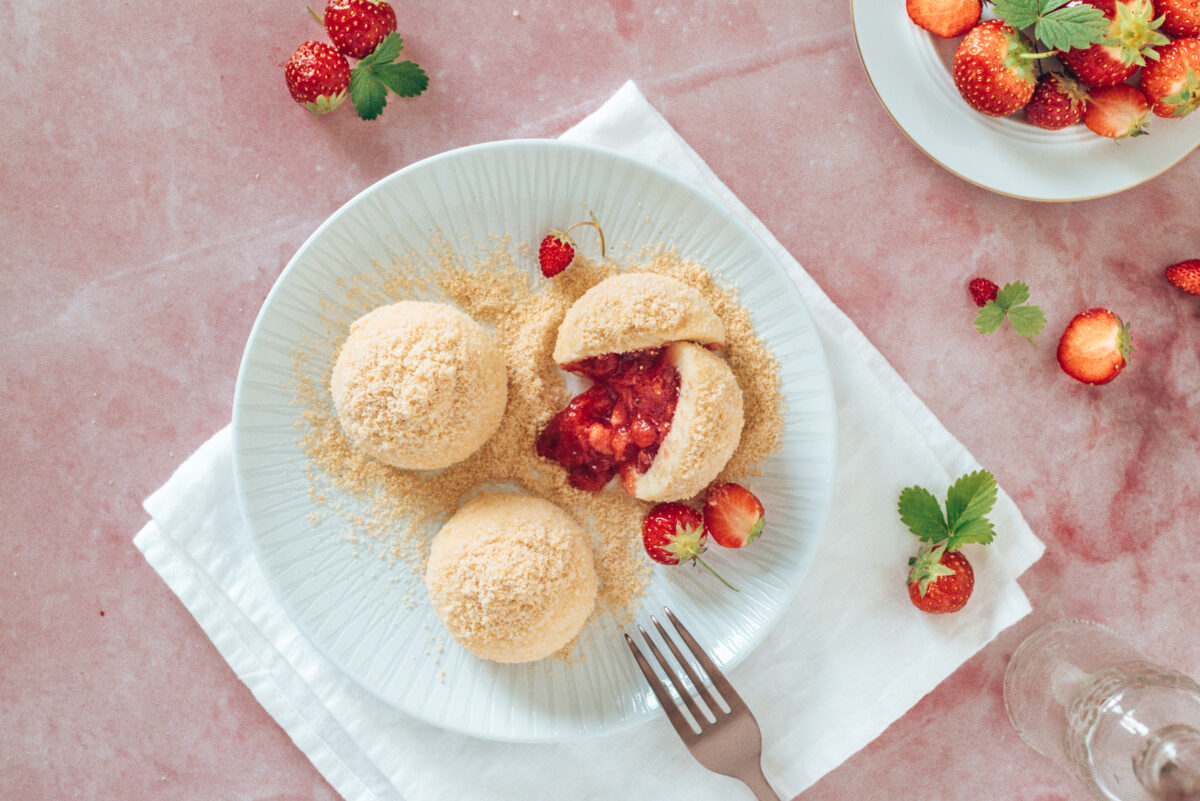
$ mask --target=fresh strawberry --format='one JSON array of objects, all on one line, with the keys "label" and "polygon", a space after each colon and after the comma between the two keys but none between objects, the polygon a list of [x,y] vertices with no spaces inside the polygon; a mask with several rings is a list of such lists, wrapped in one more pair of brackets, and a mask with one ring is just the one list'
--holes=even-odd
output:
[{"label": "fresh strawberry", "polygon": [[1119,139],[1146,134],[1146,127],[1149,117],[1149,104],[1143,92],[1133,85],[1121,84],[1117,86],[1092,89],[1085,104],[1084,121],[1085,125],[1096,134],[1114,139]]},{"label": "fresh strawberry", "polygon": [[720,545],[731,548],[742,548],[761,535],[764,527],[764,509],[759,499],[745,487],[734,483],[718,483],[710,486],[706,492],[704,507],[704,524],[711,537]]},{"label": "fresh strawberry", "polygon": [[1086,91],[1078,82],[1062,72],[1049,72],[1042,75],[1039,79],[1032,98],[1024,109],[1027,121],[1037,127],[1049,130],[1058,130],[1080,122],[1084,113],[1084,102],[1087,96]]},{"label": "fresh strawberry", "polygon": [[1164,20],[1161,26],[1161,31],[1173,37],[1200,37],[1200,0],[1156,0],[1157,13],[1161,14]]},{"label": "fresh strawberry", "polygon": [[906,0],[907,13],[912,21],[921,28],[943,38],[952,38],[964,35],[979,22],[982,9],[981,0]]},{"label": "fresh strawberry", "polygon": [[336,49],[345,56],[360,59],[372,53],[386,36],[397,29],[396,14],[390,5],[382,0],[328,0],[324,10],[323,21],[327,32]]},{"label": "fresh strawberry", "polygon": [[594,213],[589,212],[590,220],[575,223],[563,231],[552,230],[545,235],[539,246],[539,265],[543,275],[548,278],[558,275],[572,263],[575,255],[575,244],[568,234],[573,230],[581,226],[593,227],[598,232],[602,259],[605,254],[605,245],[604,234]]},{"label": "fresh strawberry", "polygon": [[910,599],[915,606],[923,611],[936,614],[957,612],[965,606],[972,592],[974,584],[974,572],[968,560],[958,551],[948,551],[944,543],[935,547],[925,544],[916,557],[909,560],[910,569],[907,582]]},{"label": "fresh strawberry", "polygon": [[1179,38],[1158,50],[1159,60],[1146,66],[1141,74],[1141,87],[1150,101],[1153,113],[1162,117],[1183,117],[1195,110],[1200,103],[1200,38]]},{"label": "fresh strawberry", "polygon": [[561,273],[570,265],[574,258],[575,252],[573,241],[562,232],[552,231],[543,238],[539,248],[539,262],[542,273],[545,277],[553,277]]},{"label": "fresh strawberry", "polygon": [[651,509],[643,523],[643,546],[651,559],[665,565],[677,565],[693,561],[705,567],[727,586],[737,591],[699,557],[706,551],[705,543],[708,533],[704,525],[704,519],[699,512],[681,503],[671,502],[658,504]]},{"label": "fresh strawberry", "polygon": [[982,308],[990,301],[996,300],[998,295],[999,289],[998,285],[986,278],[978,277],[971,280],[968,287],[973,300],[977,306]]},{"label": "fresh strawberry", "polygon": [[1087,4],[1100,9],[1110,21],[1108,33],[1103,41],[1082,49],[1070,48],[1059,54],[1059,58],[1081,82],[1090,87],[1106,87],[1121,84],[1147,63],[1147,58],[1154,60],[1154,47],[1166,44],[1169,40],[1157,30],[1162,20],[1156,19],[1152,0],[1075,0],[1072,5]]},{"label": "fresh strawberry", "polygon": [[296,50],[285,65],[285,79],[293,99],[315,114],[322,114],[335,110],[345,98],[350,79],[350,68],[346,59],[331,46],[322,42],[306,41]]},{"label": "fresh strawberry", "polygon": [[990,20],[974,27],[959,44],[954,57],[953,74],[955,85],[966,102],[975,109],[987,115],[1002,117],[1013,113],[1028,103],[1033,93],[1036,81],[1032,61],[1021,56],[1031,52],[1028,40],[1018,31],[999,20]]},{"label": "fresh strawberry", "polygon": [[1129,325],[1124,323],[1112,312],[1102,308],[1093,308],[1079,314],[1070,321],[1061,338],[1057,351],[1057,359],[1064,372],[1082,382],[1095,385],[1104,384],[1114,379],[1125,368],[1133,347],[1129,332]]},{"label": "fresh strawberry", "polygon": [[1172,285],[1189,294],[1200,295],[1200,259],[1190,259],[1167,267],[1165,273],[1166,278]]}]

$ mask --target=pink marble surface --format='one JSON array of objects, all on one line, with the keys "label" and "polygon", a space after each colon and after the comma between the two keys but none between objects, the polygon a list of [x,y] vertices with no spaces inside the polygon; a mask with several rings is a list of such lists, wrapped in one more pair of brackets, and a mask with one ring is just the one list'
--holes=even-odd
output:
[{"label": "pink marble surface", "polygon": [[[24,799],[334,799],[336,794],[253,698],[130,541],[146,517],[139,504],[187,454],[227,421],[241,350],[259,305],[290,255],[324,218],[366,185],[406,164],[449,148],[499,138],[558,135],[630,78],[855,321],[941,419],[998,476],[1049,549],[1021,582],[1036,608],[867,747],[800,797],[809,800],[890,796],[1038,800],[1082,798],[1081,791],[1018,741],[1004,715],[1000,686],[1005,663],[1019,640],[1040,622],[1079,615],[1108,622],[1164,662],[1200,675],[1200,563],[1194,543],[1200,532],[1200,298],[1185,297],[1161,280],[1164,265],[1200,254],[1200,153],[1153,181],[1113,198],[1044,206],[990,194],[943,171],[903,136],[878,103],[859,63],[846,4],[650,2],[396,4],[409,52],[432,75],[431,91],[366,125],[347,112],[316,120],[291,103],[281,69],[295,45],[320,33],[299,2],[176,4],[147,2],[55,4],[16,0],[0,11],[0,92],[7,115],[0,155],[0,241],[4,241],[0,376],[5,412],[0,429],[0,488],[5,521],[0,544],[0,795]],[[1054,362],[1054,341],[1071,315],[1093,305],[1106,305],[1133,322],[1137,354],[1130,370],[1107,388],[1088,388],[1065,377]],[[975,274],[1028,281],[1050,320],[1036,350],[1010,334],[975,335],[964,284]]]}]

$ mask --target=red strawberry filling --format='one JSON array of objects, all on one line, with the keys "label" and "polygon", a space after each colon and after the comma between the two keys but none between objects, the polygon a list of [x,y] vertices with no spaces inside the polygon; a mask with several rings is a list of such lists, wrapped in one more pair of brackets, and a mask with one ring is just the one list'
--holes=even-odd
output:
[{"label": "red strawberry filling", "polygon": [[666,357],[666,348],[653,348],[621,354],[607,354],[564,365],[564,369],[592,380],[594,385],[575,397],[540,433],[536,445],[538,455],[559,464],[568,472],[568,483],[575,488],[588,491],[599,491],[619,472],[626,476],[631,470],[642,474],[649,468],[660,446],[670,429],[679,395],[679,373]]}]

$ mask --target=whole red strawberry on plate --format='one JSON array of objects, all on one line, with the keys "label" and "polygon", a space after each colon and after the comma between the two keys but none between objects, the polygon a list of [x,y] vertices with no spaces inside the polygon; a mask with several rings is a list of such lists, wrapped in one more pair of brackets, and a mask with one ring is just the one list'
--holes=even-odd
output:
[{"label": "whole red strawberry on plate", "polygon": [[1200,0],[1156,0],[1157,12],[1163,16],[1164,20],[1161,26],[1161,32],[1173,37],[1200,37]]},{"label": "whole red strawberry on plate", "polygon": [[1165,269],[1165,276],[1169,283],[1187,294],[1200,295],[1200,259],[1191,259],[1171,265]]},{"label": "whole red strawberry on plate", "polygon": [[345,98],[351,76],[351,72],[347,59],[328,44],[314,41],[305,41],[291,56],[285,66],[285,79],[292,98],[314,114],[323,114],[335,110]]},{"label": "whole red strawberry on plate", "polygon": [[1024,109],[1026,120],[1035,126],[1048,130],[1059,130],[1080,122],[1083,118],[1087,94],[1085,89],[1074,79],[1062,72],[1048,72],[1040,76],[1031,99]]},{"label": "whole red strawberry on plate", "polygon": [[953,76],[956,87],[965,101],[973,108],[987,115],[1001,117],[1014,113],[1028,103],[1033,94],[1036,81],[1033,62],[1021,56],[1032,52],[1029,41],[1017,30],[999,20],[989,20],[976,26],[961,41],[954,56]]},{"label": "whole red strawberry on plate", "polygon": [[1156,58],[1155,47],[1169,43],[1169,39],[1157,30],[1162,21],[1156,17],[1152,0],[1079,0],[1074,4],[1085,3],[1101,10],[1109,21],[1109,28],[1104,39],[1085,48],[1071,48],[1059,54],[1059,59],[1081,82],[1090,87],[1116,86],[1131,77],[1138,69]]},{"label": "whole red strawberry on plate", "polygon": [[397,27],[396,15],[391,6],[382,0],[328,0],[324,10],[323,21],[327,32],[336,49],[347,57],[362,59],[374,51],[387,35],[395,31]]},{"label": "whole red strawberry on plate", "polygon": [[1123,323],[1119,317],[1107,309],[1093,308],[1077,315],[1070,321],[1061,338],[1057,351],[1057,359],[1064,372],[1083,383],[1096,385],[1108,383],[1117,377],[1127,365],[1133,347],[1128,324]]},{"label": "whole red strawberry on plate", "polygon": [[1162,117],[1183,117],[1195,110],[1200,103],[1200,38],[1180,38],[1158,49],[1159,60],[1144,67],[1141,76],[1141,86],[1151,104],[1152,113]]},{"label": "whole red strawberry on plate", "polygon": [[643,523],[643,546],[650,558],[663,565],[677,565],[691,562],[700,563],[727,586],[736,590],[700,557],[706,550],[705,543],[708,535],[702,514],[680,502],[659,503],[651,509]]},{"label": "whole red strawberry on plate", "polygon": [[569,235],[572,230],[582,226],[593,227],[597,232],[600,240],[601,258],[605,257],[605,243],[603,231],[594,213],[589,212],[590,219],[576,223],[562,231],[551,230],[543,238],[539,247],[539,266],[543,275],[548,278],[553,277],[563,272],[573,262],[575,255],[575,244]]},{"label": "whole red strawberry on plate", "polygon": [[736,483],[714,483],[706,491],[704,509],[704,524],[712,539],[722,546],[730,548],[742,548],[762,535],[764,524],[764,509],[762,503],[751,491]]},{"label": "whole red strawberry on plate", "polygon": [[1136,87],[1128,84],[1121,84],[1116,86],[1091,89],[1085,106],[1084,121],[1087,128],[1099,135],[1117,140],[1146,134],[1149,117],[1149,104],[1144,93]]}]

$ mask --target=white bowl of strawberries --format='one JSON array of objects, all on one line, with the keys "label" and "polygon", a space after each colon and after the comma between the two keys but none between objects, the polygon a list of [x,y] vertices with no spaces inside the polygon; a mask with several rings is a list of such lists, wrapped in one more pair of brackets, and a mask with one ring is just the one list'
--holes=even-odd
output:
[{"label": "white bowl of strawberries", "polygon": [[913,142],[940,164],[969,181],[1001,193],[1036,200],[1076,200],[1110,194],[1130,188],[1166,170],[1200,144],[1200,88],[1200,0],[906,0],[905,8],[857,0],[853,6],[855,33],[866,71],[884,106]]}]

